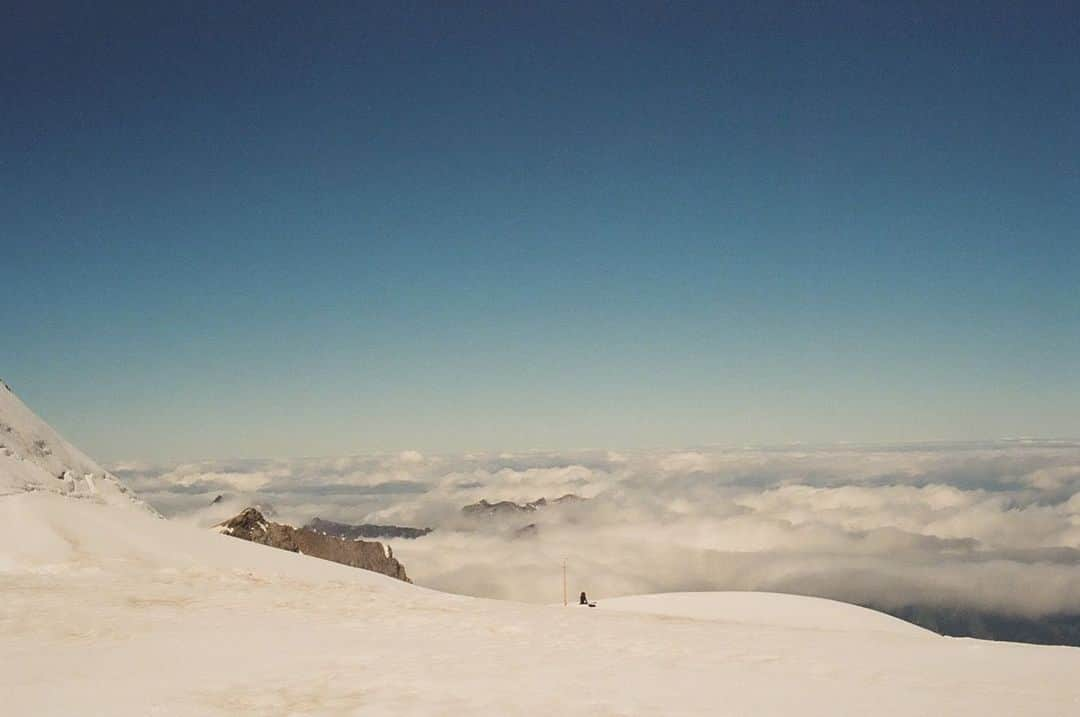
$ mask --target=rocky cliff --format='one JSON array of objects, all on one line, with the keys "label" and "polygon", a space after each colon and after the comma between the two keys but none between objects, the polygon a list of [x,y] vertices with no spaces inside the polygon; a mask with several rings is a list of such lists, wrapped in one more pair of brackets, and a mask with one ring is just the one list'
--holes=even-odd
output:
[{"label": "rocky cliff", "polygon": [[268,521],[256,508],[248,508],[238,515],[218,526],[218,530],[224,534],[281,549],[381,573],[411,583],[402,564],[393,557],[392,550],[375,541],[345,540],[303,528],[298,529],[291,526]]}]

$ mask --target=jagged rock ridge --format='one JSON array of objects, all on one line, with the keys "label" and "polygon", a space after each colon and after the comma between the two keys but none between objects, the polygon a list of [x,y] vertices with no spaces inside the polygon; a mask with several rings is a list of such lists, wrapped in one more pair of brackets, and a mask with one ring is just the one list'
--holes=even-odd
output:
[{"label": "jagged rock ridge", "polygon": [[482,499],[478,502],[463,507],[462,512],[467,515],[474,516],[490,516],[511,515],[536,512],[550,505],[582,502],[586,499],[574,494],[567,494],[548,502],[544,496],[534,501],[521,504],[510,501],[501,501],[494,503]]},{"label": "jagged rock ridge", "polygon": [[388,538],[411,539],[422,537],[432,532],[433,528],[416,528],[392,525],[362,524],[357,525],[334,522],[315,517],[304,526],[304,528],[329,536],[345,540],[356,540],[364,538]]},{"label": "jagged rock ridge", "polygon": [[403,565],[394,557],[391,549],[376,541],[346,540],[316,532],[306,528],[297,528],[287,525],[268,521],[258,509],[248,508],[233,518],[220,524],[217,529],[223,534],[277,548],[381,573],[406,582],[410,582]]}]

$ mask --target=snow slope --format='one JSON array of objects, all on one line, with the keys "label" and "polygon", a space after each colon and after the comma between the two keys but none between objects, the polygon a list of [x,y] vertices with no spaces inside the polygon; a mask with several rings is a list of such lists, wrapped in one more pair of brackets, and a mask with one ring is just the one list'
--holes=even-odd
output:
[{"label": "snow slope", "polygon": [[111,504],[136,504],[149,511],[147,506],[134,498],[120,482],[91,459],[66,441],[53,429],[30,410],[14,393],[6,383],[0,380],[0,495],[29,491],[49,491]]},{"label": "snow slope", "polygon": [[934,635],[921,627],[877,611],[826,599],[765,592],[699,592],[695,593],[673,593],[635,596],[605,600],[602,606],[607,610],[743,624],[825,631],[848,631],[862,633],[884,633],[908,635]]},{"label": "snow slope", "polygon": [[[132,506],[127,494],[64,492],[48,487],[58,468],[98,473],[94,465],[5,400],[0,417],[19,426],[11,455],[0,466],[0,554],[0,693],[4,715],[287,715],[345,714],[368,715],[925,715],[1059,715],[1080,713],[1080,649],[946,639],[860,608],[818,599],[751,593],[702,593],[603,600],[597,609],[523,604],[459,597],[419,588],[379,574],[282,551],[159,518]],[[54,448],[50,458],[21,452],[40,435]]]},{"label": "snow slope", "polygon": [[234,539],[126,509],[42,492],[0,497],[0,689],[7,714],[207,715],[212,714],[514,715],[833,714],[913,715],[917,714],[1060,715],[1080,711],[1080,650],[943,638],[851,606],[812,598],[731,593],[636,597],[602,602],[597,609],[538,606],[452,596],[418,588],[383,576]]}]

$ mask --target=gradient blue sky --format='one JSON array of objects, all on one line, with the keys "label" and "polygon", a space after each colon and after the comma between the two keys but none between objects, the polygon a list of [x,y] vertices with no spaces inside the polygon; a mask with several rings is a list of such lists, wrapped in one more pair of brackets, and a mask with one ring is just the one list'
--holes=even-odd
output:
[{"label": "gradient blue sky", "polygon": [[1080,435],[1080,10],[1075,3],[756,2],[741,3],[420,3],[13,3],[0,22],[0,373],[30,405],[87,451],[104,459],[314,455],[415,448],[427,451],[975,438]]}]

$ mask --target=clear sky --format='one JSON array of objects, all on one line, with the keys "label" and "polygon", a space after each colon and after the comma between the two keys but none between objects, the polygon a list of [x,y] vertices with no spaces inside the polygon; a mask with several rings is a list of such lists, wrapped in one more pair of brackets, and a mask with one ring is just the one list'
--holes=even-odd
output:
[{"label": "clear sky", "polygon": [[976,438],[1080,436],[1080,10],[1074,2],[684,2],[454,3],[375,2],[43,3],[16,0],[0,22],[0,373],[30,405],[85,450],[103,459],[318,455],[412,448],[428,451]]}]

